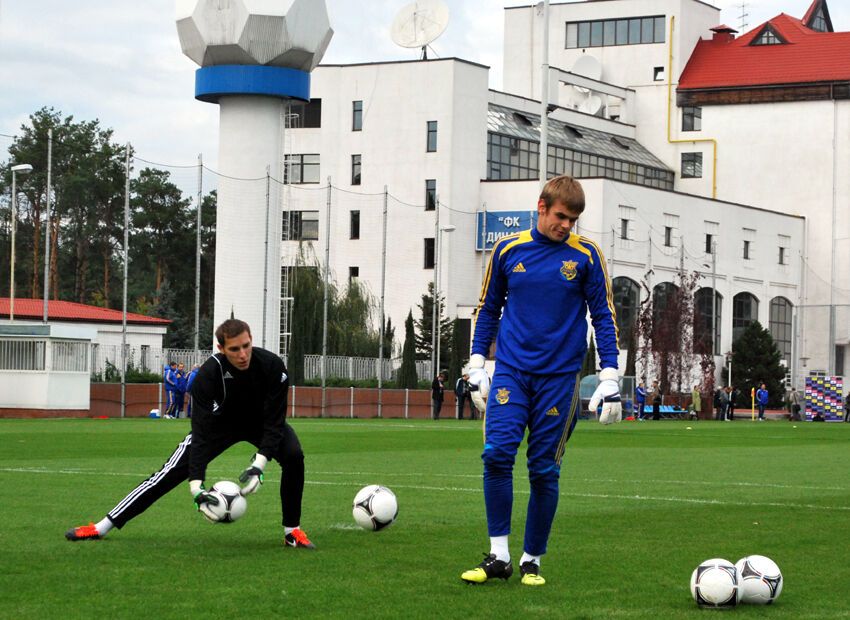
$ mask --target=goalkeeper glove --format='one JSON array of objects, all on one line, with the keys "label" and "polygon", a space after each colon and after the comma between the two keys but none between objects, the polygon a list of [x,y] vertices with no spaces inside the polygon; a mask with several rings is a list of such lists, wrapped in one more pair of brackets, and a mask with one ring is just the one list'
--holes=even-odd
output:
[{"label": "goalkeeper glove", "polygon": [[484,369],[484,356],[480,354],[473,354],[470,358],[468,366],[468,373],[469,377],[468,382],[470,386],[470,396],[477,409],[483,413],[485,412],[487,399],[490,387],[490,379],[487,373]]},{"label": "goalkeeper glove", "polygon": [[194,501],[195,509],[200,511],[202,504],[219,505],[219,499],[214,495],[204,489],[203,482],[199,480],[193,480],[189,482],[191,491]]},{"label": "goalkeeper glove", "polygon": [[606,425],[620,422],[622,418],[622,410],[621,399],[619,391],[618,374],[616,368],[605,368],[599,374],[599,383],[590,400],[589,407],[591,411],[595,412],[601,401],[602,405],[602,410],[599,416],[599,422]]},{"label": "goalkeeper glove", "polygon": [[264,478],[263,470],[267,463],[267,458],[260,454],[256,454],[251,465],[240,474],[239,479],[244,485],[241,489],[240,493],[244,496],[256,492],[263,482]]}]

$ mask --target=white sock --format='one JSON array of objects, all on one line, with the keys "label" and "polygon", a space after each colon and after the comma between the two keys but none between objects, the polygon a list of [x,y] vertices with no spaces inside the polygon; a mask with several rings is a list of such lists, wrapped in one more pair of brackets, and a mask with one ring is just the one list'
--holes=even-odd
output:
[{"label": "white sock", "polygon": [[510,562],[510,554],[508,544],[508,535],[500,536],[490,537],[491,545],[490,553],[495,555],[497,559],[506,562]]},{"label": "white sock", "polygon": [[526,552],[524,552],[522,556],[520,561],[520,565],[524,564],[529,561],[533,562],[539,566],[540,566],[540,562],[541,556],[537,556],[531,555]]},{"label": "white sock", "polygon": [[284,527],[285,535],[289,535],[293,530],[300,529],[300,525],[297,526],[293,527],[288,527],[286,526]]},{"label": "white sock", "polygon": [[100,536],[104,536],[115,526],[112,522],[108,517],[104,517],[101,521],[98,522],[95,526]]}]

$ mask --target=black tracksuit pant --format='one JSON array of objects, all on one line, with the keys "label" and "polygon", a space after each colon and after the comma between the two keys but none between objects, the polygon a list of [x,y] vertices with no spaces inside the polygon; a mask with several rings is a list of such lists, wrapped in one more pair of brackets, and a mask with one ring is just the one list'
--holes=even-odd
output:
[{"label": "black tracksuit pant", "polygon": [[[142,513],[160,498],[180,484],[188,480],[189,462],[192,435],[190,432],[180,443],[163,466],[135,488],[106,515],[116,527],[121,528],[132,519]],[[282,522],[284,526],[293,527],[300,525],[301,511],[301,503],[304,485],[304,455],[296,433],[287,423],[284,429],[284,437],[277,454],[272,456],[281,465],[282,471],[280,489],[280,494],[282,509]],[[247,441],[255,446],[259,445],[261,436],[231,436],[213,438],[213,458],[240,441]]]}]

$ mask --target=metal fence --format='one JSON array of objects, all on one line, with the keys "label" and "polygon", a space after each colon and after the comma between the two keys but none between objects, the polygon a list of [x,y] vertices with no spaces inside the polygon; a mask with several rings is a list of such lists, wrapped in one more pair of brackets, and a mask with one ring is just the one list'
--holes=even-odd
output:
[{"label": "metal fence", "polygon": [[[183,363],[187,368],[191,368],[196,364],[200,364],[211,355],[211,350],[173,349],[162,349],[143,346],[133,346],[127,345],[127,368],[145,372],[161,373],[165,365],[173,361],[179,364]],[[121,362],[121,345],[106,345],[94,343],[91,346],[91,372],[97,374],[107,371],[112,367],[120,372]]]},{"label": "metal fence", "polygon": [[[341,378],[353,380],[364,380],[377,379],[379,370],[379,358],[370,358],[335,356],[326,356],[326,377]],[[322,355],[304,355],[304,376],[306,380],[320,379],[322,375]],[[402,358],[383,359],[383,380],[392,379],[398,371],[402,362]],[[416,360],[417,379],[422,380],[427,380],[431,378],[431,364],[429,360]]]}]

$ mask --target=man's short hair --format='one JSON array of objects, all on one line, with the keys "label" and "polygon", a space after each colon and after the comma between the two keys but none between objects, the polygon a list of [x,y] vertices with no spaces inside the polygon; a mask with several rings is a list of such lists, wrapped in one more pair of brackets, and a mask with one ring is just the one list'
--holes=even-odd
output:
[{"label": "man's short hair", "polygon": [[224,346],[226,339],[235,337],[244,332],[247,332],[250,337],[251,333],[250,328],[247,323],[238,319],[231,318],[219,325],[215,331],[215,336],[219,345]]},{"label": "man's short hair", "polygon": [[551,179],[546,183],[541,192],[540,197],[548,210],[554,203],[559,201],[568,208],[571,212],[579,214],[583,212],[585,208],[585,197],[581,184],[575,179],[568,175],[561,175]]}]

